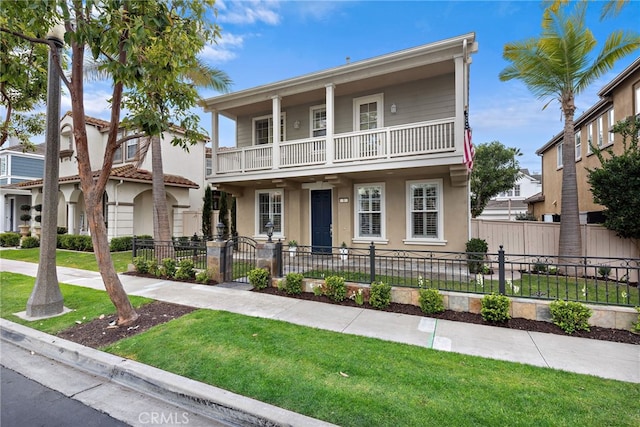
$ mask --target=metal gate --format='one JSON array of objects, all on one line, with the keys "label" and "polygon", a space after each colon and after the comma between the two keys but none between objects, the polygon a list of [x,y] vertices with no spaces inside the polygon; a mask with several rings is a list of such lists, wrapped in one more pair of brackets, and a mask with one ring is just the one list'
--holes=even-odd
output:
[{"label": "metal gate", "polygon": [[238,236],[228,241],[225,247],[224,258],[221,263],[224,269],[223,276],[226,281],[231,281],[249,283],[248,276],[248,272],[256,267],[256,249],[257,241],[248,237]]}]

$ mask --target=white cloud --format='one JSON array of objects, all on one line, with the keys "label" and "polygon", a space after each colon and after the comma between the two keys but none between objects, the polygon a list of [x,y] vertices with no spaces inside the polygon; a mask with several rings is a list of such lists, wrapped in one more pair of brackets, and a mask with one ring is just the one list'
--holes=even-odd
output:
[{"label": "white cloud", "polygon": [[200,54],[203,59],[217,63],[224,62],[234,59],[237,55],[235,51],[241,49],[243,46],[245,37],[223,32],[220,39],[218,39],[216,44],[207,45]]},{"label": "white cloud", "polygon": [[229,1],[221,1],[217,3],[218,11],[218,21],[222,23],[243,24],[253,24],[258,22],[262,22],[271,25],[276,25],[280,23],[281,17],[278,11],[280,3],[276,1],[266,0],[248,0],[240,1],[233,0]]}]

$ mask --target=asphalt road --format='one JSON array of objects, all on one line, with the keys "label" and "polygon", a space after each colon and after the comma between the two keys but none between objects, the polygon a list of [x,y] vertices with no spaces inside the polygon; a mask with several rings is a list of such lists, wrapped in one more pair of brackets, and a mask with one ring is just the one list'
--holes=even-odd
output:
[{"label": "asphalt road", "polygon": [[0,402],[0,426],[5,427],[22,427],[26,426],[35,427],[39,426],[46,427],[119,427],[128,425],[80,402],[68,397],[57,391],[48,388],[18,373],[0,365]]}]

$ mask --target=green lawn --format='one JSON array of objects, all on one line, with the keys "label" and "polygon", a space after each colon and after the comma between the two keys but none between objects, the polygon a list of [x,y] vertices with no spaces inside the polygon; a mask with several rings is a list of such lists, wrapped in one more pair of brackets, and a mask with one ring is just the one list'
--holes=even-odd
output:
[{"label": "green lawn", "polygon": [[[93,252],[82,252],[57,249],[56,254],[56,266],[75,268],[94,271],[98,271],[95,255]],[[29,248],[31,249],[0,250],[0,258],[30,262],[35,263],[39,263],[39,248]],[[128,264],[132,261],[132,251],[126,251],[124,252],[112,252],[111,254],[116,271],[119,273],[127,271]]]},{"label": "green lawn", "polygon": [[[63,315],[44,320],[32,321],[23,320],[13,314],[26,310],[27,301],[32,291],[35,281],[34,277],[8,272],[0,272],[0,316],[14,322],[22,324],[48,333],[55,334],[74,325],[78,321],[82,322],[89,321],[98,317],[102,314],[107,315],[115,313],[115,309],[106,292],[61,283],[60,288],[64,301],[64,306],[74,310]],[[128,296],[135,308],[152,301],[151,299],[135,296]]]},{"label": "green lawn", "polygon": [[450,353],[294,325],[282,322],[208,310],[199,310],[186,316],[108,347],[106,351],[307,415],[345,426],[627,426],[640,425],[640,385],[524,365]]},{"label": "green lawn", "polygon": [[[640,426],[640,385],[524,365],[444,352],[368,338],[336,333],[269,320],[210,310],[200,310],[108,347],[103,350],[288,409],[345,426],[532,426]],[[11,314],[23,310],[35,279],[19,274],[0,272],[0,316],[51,333],[114,311],[106,292],[60,284],[66,306],[73,308],[73,312],[48,320],[29,322],[20,320]],[[150,300],[131,296],[136,307]]]}]

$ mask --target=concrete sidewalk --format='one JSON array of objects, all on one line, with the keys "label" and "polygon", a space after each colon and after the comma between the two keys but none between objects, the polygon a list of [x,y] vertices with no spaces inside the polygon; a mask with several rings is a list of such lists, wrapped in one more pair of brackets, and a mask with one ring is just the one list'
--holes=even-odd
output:
[{"label": "concrete sidewalk", "polygon": [[[222,285],[208,286],[121,275],[121,280],[127,293],[174,303],[209,309],[222,310],[252,316],[280,320],[296,324],[409,344],[441,350],[545,367],[629,382],[640,383],[640,346],[549,334],[539,333],[441,320],[425,317],[398,314],[366,309],[325,304],[252,292]],[[99,273],[62,267],[58,267],[58,282],[104,290]],[[0,270],[35,276],[37,272],[37,264],[2,259]]]}]

